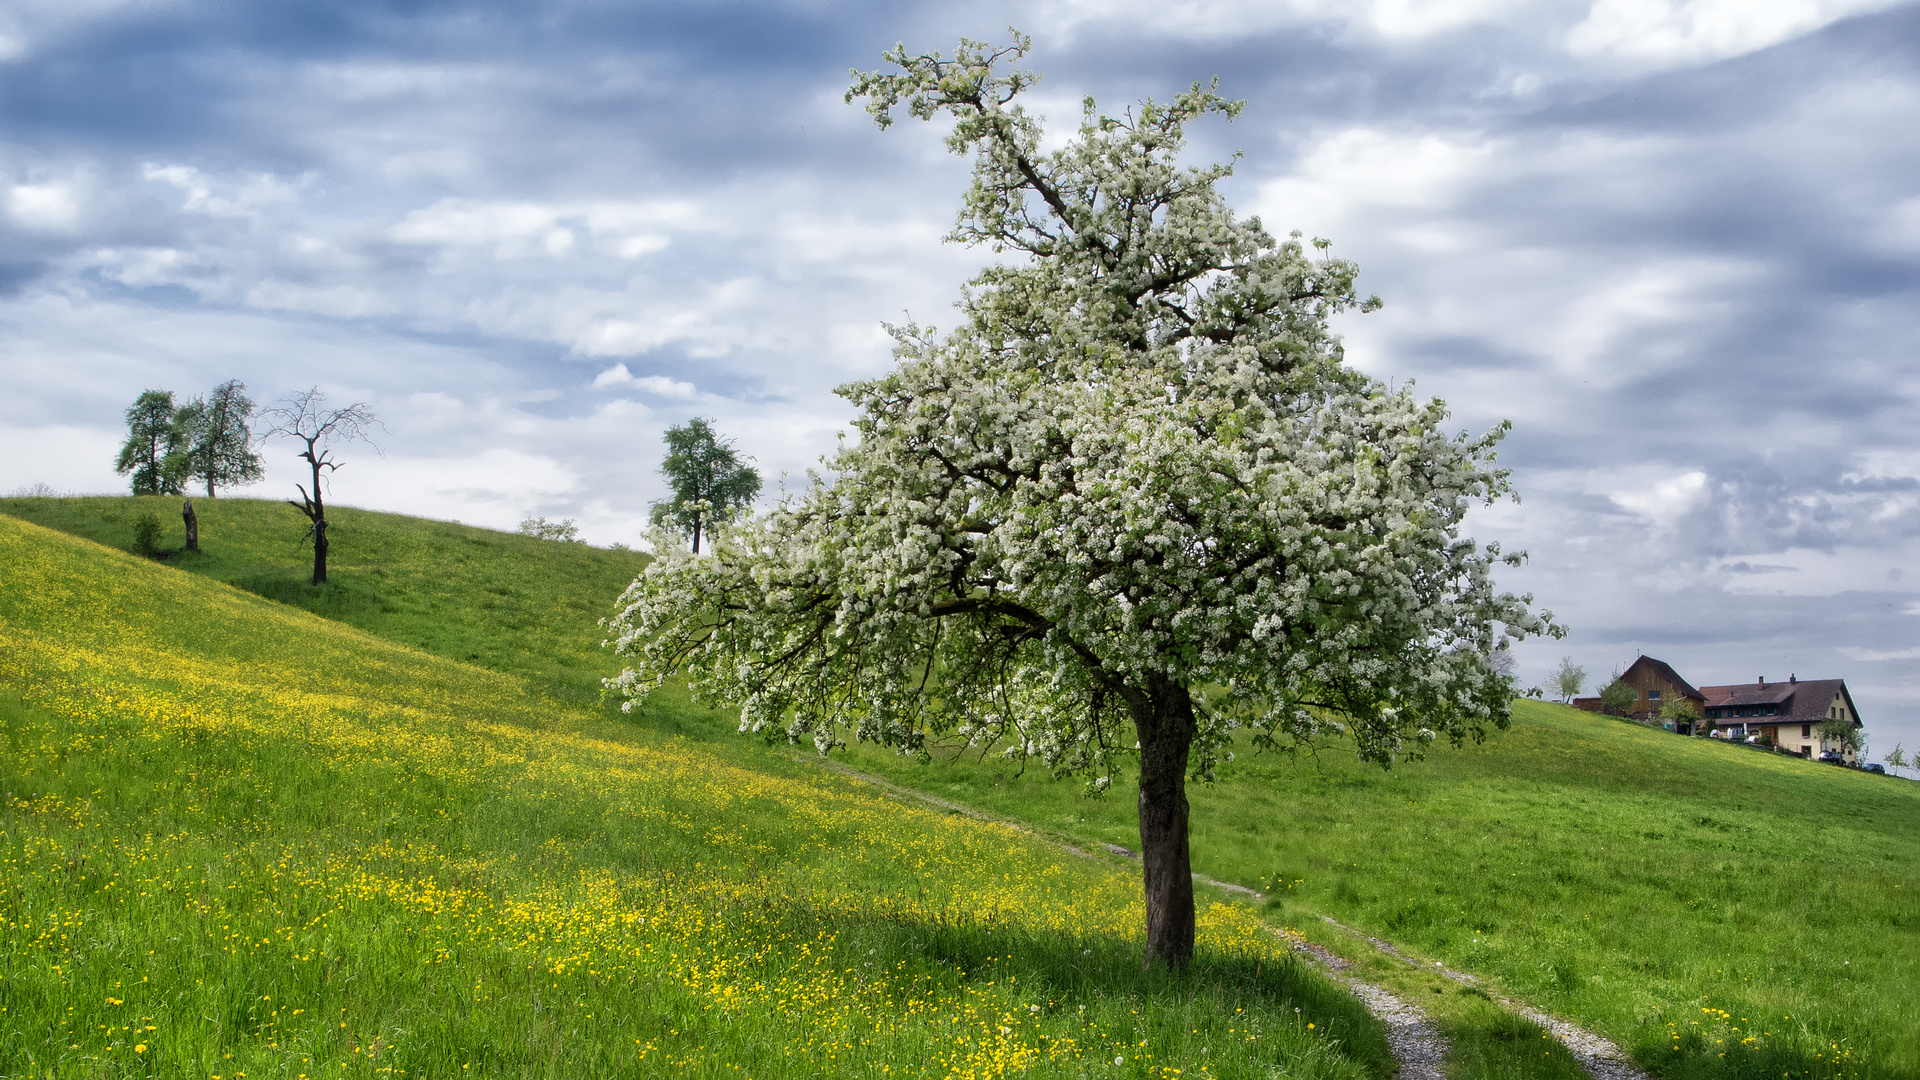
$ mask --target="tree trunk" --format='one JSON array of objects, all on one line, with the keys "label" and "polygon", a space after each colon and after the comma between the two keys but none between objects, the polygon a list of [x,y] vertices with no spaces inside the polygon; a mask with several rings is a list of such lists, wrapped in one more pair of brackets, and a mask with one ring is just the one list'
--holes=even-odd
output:
[{"label": "tree trunk", "polygon": [[326,520],[323,515],[313,518],[314,565],[312,579],[312,584],[317,586],[327,584],[327,559],[328,545]]},{"label": "tree trunk", "polygon": [[692,532],[692,553],[696,555],[700,552],[700,543],[703,523],[703,519],[700,515],[696,515]]},{"label": "tree trunk", "polygon": [[1184,790],[1190,750],[1197,728],[1191,697],[1185,686],[1154,677],[1144,692],[1124,692],[1140,741],[1140,785],[1138,809],[1147,915],[1146,968],[1159,963],[1170,969],[1184,969],[1192,958],[1195,942],[1195,906],[1188,843],[1189,806]]},{"label": "tree trunk", "polygon": [[184,523],[185,537],[184,550],[195,552],[199,551],[197,528],[197,516],[192,506],[191,498],[184,500],[182,514]]}]

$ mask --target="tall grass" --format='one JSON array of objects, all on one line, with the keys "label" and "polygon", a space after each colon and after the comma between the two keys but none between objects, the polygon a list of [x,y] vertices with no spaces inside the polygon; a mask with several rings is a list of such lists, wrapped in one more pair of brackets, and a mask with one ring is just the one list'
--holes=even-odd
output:
[{"label": "tall grass", "polygon": [[1392,1070],[1379,1029],[1352,1000],[1294,963],[1277,935],[1236,904],[1206,906],[1200,962],[1185,976],[1140,971],[1137,888],[1129,875],[1092,860],[1072,859],[1011,829],[905,807],[769,754],[733,758],[557,701],[522,678],[446,661],[213,583],[0,516],[0,900],[0,1076],[118,1076],[1053,1076],[1384,1077]]}]

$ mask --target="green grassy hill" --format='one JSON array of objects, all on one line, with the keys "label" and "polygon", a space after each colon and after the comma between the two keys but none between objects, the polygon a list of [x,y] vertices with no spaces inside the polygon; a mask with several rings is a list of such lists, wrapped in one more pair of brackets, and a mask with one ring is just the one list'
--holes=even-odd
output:
[{"label": "green grassy hill", "polygon": [[[528,650],[530,678],[446,659],[210,580],[0,515],[0,1027],[0,1076],[702,1076],[1385,1077],[1392,1071],[1380,1028],[1350,999],[1293,962],[1279,937],[1242,905],[1207,904],[1200,961],[1187,977],[1140,972],[1137,885],[1125,868],[1070,856],[1010,828],[914,809],[742,740],[703,745],[643,730],[548,690],[584,627],[552,614],[480,615],[466,608],[486,582],[539,576],[474,562],[439,593],[451,640],[507,650],[551,625],[560,644]],[[342,615],[377,625],[396,616],[377,581],[428,582],[435,569],[356,557],[346,542]],[[209,565],[243,547],[228,518],[205,512]],[[588,566],[554,590],[580,588],[604,554],[554,546],[555,567]],[[345,534],[438,529],[364,515]],[[544,551],[501,537],[493,551],[536,562]],[[422,544],[436,566],[469,537]],[[266,558],[245,572],[257,584],[286,568]]]},{"label": "green grassy hill", "polygon": [[[1475,747],[1442,750],[1384,772],[1334,748],[1297,758],[1241,752],[1212,785],[1192,785],[1195,870],[1268,891],[1290,924],[1311,929],[1320,913],[1456,969],[1484,976],[1523,999],[1606,1033],[1659,1075],[1671,1078],[1920,1077],[1920,811],[1920,784],[1672,734],[1551,704],[1521,701],[1511,730]],[[868,749],[854,754],[862,766],[954,800],[1025,821],[1073,842],[1136,846],[1137,830],[1130,798],[1087,798],[1079,785],[970,755],[949,755],[926,767]]]},{"label": "green grassy hill", "polygon": [[[281,501],[230,497],[195,500],[202,551],[173,554],[166,563],[444,657],[527,677],[549,694],[573,701],[597,701],[600,679],[619,667],[599,646],[602,637],[594,623],[649,559],[645,554],[546,541],[472,526],[341,507],[329,508],[330,580],[326,586],[311,586],[311,548],[304,543],[308,523],[297,509]],[[0,512],[125,551],[132,551],[135,519],[153,513],[167,530],[160,546],[177,550],[184,542],[178,497],[0,498]]]},{"label": "green grassy hill", "polygon": [[[1357,765],[1337,748],[1299,759],[1241,753],[1213,785],[1194,788],[1195,864],[1205,874],[1269,890],[1279,919],[1340,943],[1313,915],[1326,914],[1608,1033],[1659,1074],[1676,1080],[1856,1077],[1920,1080],[1920,899],[1920,785],[1693,740],[1551,705],[1519,702],[1514,728],[1484,744],[1383,771]],[[305,585],[298,516],[265,503],[224,499],[201,507],[206,556],[174,565],[234,582],[436,654],[527,677],[534,693],[570,700],[569,723],[592,724],[610,744],[661,745],[781,777],[814,777],[790,752],[734,736],[732,719],[663,695],[623,722],[590,702],[599,676],[615,669],[592,626],[643,558],[380,514],[343,514],[335,585],[316,591]],[[1088,798],[1078,783],[1014,772],[1001,758],[948,757],[927,766],[863,749],[850,760],[889,779],[1015,819],[1074,844],[1137,846],[1131,797]],[[141,499],[0,500],[0,509],[125,548]],[[1455,1075],[1552,1075],[1562,1062],[1526,1064],[1510,1053],[1504,1062],[1454,1062]],[[1538,1031],[1491,1024],[1518,1044]],[[154,500],[155,513],[178,515],[175,500]],[[691,738],[646,742],[664,732]]]}]

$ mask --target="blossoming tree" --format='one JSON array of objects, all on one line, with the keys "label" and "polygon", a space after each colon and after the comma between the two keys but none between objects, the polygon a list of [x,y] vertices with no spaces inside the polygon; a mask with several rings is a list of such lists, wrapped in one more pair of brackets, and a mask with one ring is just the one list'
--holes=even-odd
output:
[{"label": "blossoming tree", "polygon": [[702,695],[742,705],[742,729],[809,740],[824,753],[850,736],[920,753],[935,736],[994,746],[1104,787],[1136,761],[1150,965],[1184,966],[1194,949],[1195,912],[1188,853],[1188,777],[1207,778],[1235,735],[1265,749],[1336,736],[1383,765],[1444,736],[1455,743],[1507,724],[1512,685],[1488,661],[1505,639],[1557,630],[1526,598],[1495,592],[1489,573],[1503,555],[1460,535],[1466,508],[1509,491],[1492,451],[1501,434],[1449,437],[1445,409],[1346,368],[1328,317],[1357,306],[1354,266],[1234,215],[1215,188],[1230,169],[1179,163],[1187,123],[1241,108],[1199,83],[1167,104],[1148,101],[1115,118],[1088,104],[1077,136],[1056,152],[1042,151],[1041,127],[1016,101],[1036,76],[1003,67],[1029,48],[1019,36],[1007,49],[965,40],[953,58],[890,51],[894,71],[858,74],[851,89],[884,129],[899,105],[918,118],[952,117],[951,150],[974,158],[974,179],[952,238],[1021,256],[983,271],[964,291],[958,328],[896,327],[896,371],[840,390],[858,409],[858,440],[829,459],[831,474],[769,514],[717,536],[709,558],[666,554],[632,584],[608,625],[633,665],[611,684],[634,700],[679,673]]}]

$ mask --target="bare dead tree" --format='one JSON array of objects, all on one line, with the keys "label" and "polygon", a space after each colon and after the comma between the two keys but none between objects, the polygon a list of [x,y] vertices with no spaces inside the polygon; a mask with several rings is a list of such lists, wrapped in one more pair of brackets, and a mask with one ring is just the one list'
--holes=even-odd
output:
[{"label": "bare dead tree", "polygon": [[278,407],[264,411],[260,418],[267,423],[265,438],[279,437],[293,439],[305,448],[297,455],[308,463],[311,471],[311,489],[297,484],[303,499],[288,502],[309,518],[314,555],[313,585],[327,583],[327,523],[322,493],[323,470],[329,478],[343,463],[332,459],[333,447],[341,442],[365,441],[378,453],[379,449],[368,436],[369,429],[382,426],[365,402],[336,409],[327,409],[325,395],[317,387],[282,398]]}]

